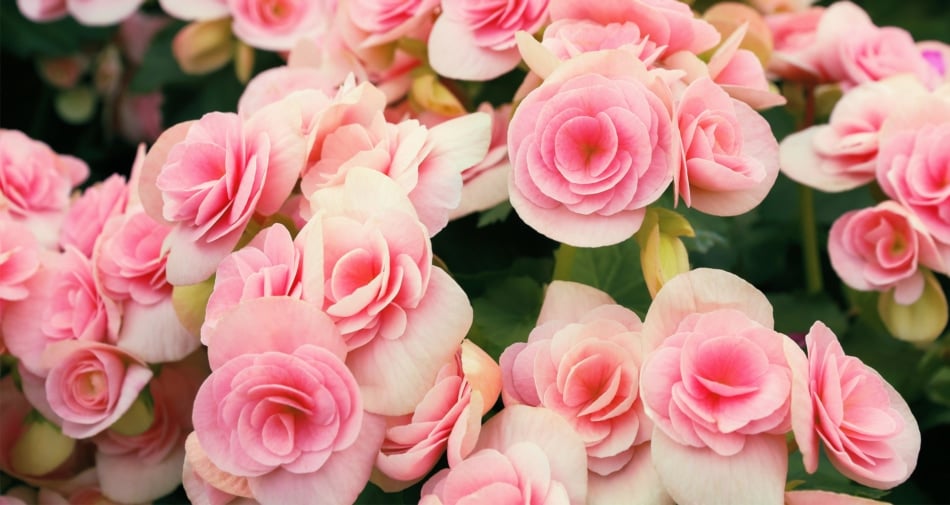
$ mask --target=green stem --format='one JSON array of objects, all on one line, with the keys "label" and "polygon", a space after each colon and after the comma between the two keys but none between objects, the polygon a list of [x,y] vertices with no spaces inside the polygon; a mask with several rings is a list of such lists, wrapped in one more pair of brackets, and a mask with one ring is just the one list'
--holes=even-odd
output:
[{"label": "green stem", "polygon": [[571,275],[576,254],[576,248],[566,244],[561,244],[557,252],[553,275],[553,280],[567,280],[571,279]]},{"label": "green stem", "polygon": [[809,187],[799,184],[799,201],[801,222],[802,242],[806,286],[807,294],[817,294],[823,291],[821,268],[819,253],[816,222],[813,199],[813,190]]},{"label": "green stem", "polygon": [[[822,292],[823,286],[817,234],[817,226],[814,205],[814,192],[812,188],[799,184],[799,205],[801,224],[802,250],[804,261],[806,288],[807,293],[814,295]],[[814,88],[810,86],[804,90],[805,97],[805,108],[799,129],[804,129],[813,125],[815,121],[815,101]]]}]

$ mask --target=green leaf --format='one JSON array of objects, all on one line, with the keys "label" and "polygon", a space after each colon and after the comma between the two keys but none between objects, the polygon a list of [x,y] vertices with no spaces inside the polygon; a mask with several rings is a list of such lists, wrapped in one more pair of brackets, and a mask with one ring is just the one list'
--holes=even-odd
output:
[{"label": "green leaf", "polygon": [[635,311],[642,317],[650,305],[651,299],[642,274],[639,256],[639,247],[633,238],[615,245],[596,248],[576,248],[563,244],[555,253],[555,279],[579,282],[599,289],[610,295],[618,303]]},{"label": "green leaf", "polygon": [[509,201],[505,199],[505,201],[495,206],[480,213],[478,217],[477,227],[480,228],[496,223],[504,221],[509,215],[513,209]]},{"label": "green leaf", "polygon": [[13,1],[0,2],[0,45],[6,50],[25,58],[65,56],[79,53],[86,43],[103,43],[110,39],[116,30],[116,26],[106,27],[86,27],[68,17],[56,21],[37,23],[26,19],[20,12]]},{"label": "green leaf", "polygon": [[847,331],[848,323],[846,316],[834,301],[827,294],[809,295],[803,292],[794,293],[768,293],[767,297],[772,305],[776,330],[783,333],[806,333],[816,321],[822,321],[837,335],[842,335]]},{"label": "green leaf", "polygon": [[535,326],[543,298],[543,286],[535,279],[525,276],[514,276],[505,278],[488,286],[483,295],[472,300],[475,321],[468,337],[495,359],[512,343],[526,341],[529,333]]},{"label": "green leaf", "polygon": [[167,84],[187,82],[197,82],[201,80],[201,76],[192,76],[184,73],[175,59],[172,50],[172,43],[175,36],[186,24],[180,21],[176,21],[171,23],[154,36],[148,48],[142,64],[135,73],[129,85],[130,92],[139,93],[146,93],[158,90]]},{"label": "green leaf", "polygon": [[797,482],[796,490],[814,489],[842,493],[874,499],[878,499],[888,494],[888,492],[861,485],[850,480],[835,469],[822,450],[820,454],[817,471],[813,474],[809,474],[805,471],[801,455],[798,451],[789,453],[788,482]]},{"label": "green leaf", "polygon": [[410,487],[402,491],[391,493],[386,493],[374,484],[369,482],[353,504],[355,505],[380,505],[384,504],[391,505],[405,505],[418,503],[420,496],[422,482]]},{"label": "green leaf", "polygon": [[950,406],[950,366],[944,366],[935,373],[929,382],[926,393],[929,399],[935,403],[946,406]]}]

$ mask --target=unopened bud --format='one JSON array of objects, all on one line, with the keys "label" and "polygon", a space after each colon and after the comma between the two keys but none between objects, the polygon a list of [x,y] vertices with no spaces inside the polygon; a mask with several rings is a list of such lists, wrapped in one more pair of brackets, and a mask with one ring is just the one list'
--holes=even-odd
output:
[{"label": "unopened bud", "polygon": [[173,55],[183,71],[188,74],[202,75],[216,71],[231,61],[235,51],[235,38],[232,33],[230,17],[214,20],[193,22],[182,29],[175,35],[172,46]]},{"label": "unopened bud", "polygon": [[14,444],[10,454],[10,462],[14,470],[22,474],[32,476],[42,476],[54,470],[65,462],[72,454],[76,444],[76,440],[62,434],[60,428],[38,415],[32,414],[27,416],[26,423],[26,428]]},{"label": "unopened bud", "polygon": [[112,431],[125,436],[134,436],[142,434],[150,428],[154,421],[154,411],[153,402],[147,390],[145,388],[125,413],[114,423],[108,428]]},{"label": "unopened bud", "polygon": [[882,320],[890,333],[896,338],[916,344],[924,344],[932,342],[942,333],[948,322],[948,306],[946,297],[933,273],[929,271],[924,271],[925,286],[922,295],[915,301],[908,305],[901,305],[894,300],[894,289],[881,293],[878,300],[878,310]]},{"label": "unopened bud", "polygon": [[466,339],[461,344],[461,355],[462,373],[473,389],[481,394],[483,401],[482,415],[488,412],[495,404],[501,391],[502,379],[500,367],[485,351],[471,341]]}]

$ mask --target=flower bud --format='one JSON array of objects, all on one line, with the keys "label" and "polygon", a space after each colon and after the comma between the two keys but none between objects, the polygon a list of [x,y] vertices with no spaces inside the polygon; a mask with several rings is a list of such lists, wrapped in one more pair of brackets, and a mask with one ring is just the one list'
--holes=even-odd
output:
[{"label": "flower bud", "polygon": [[61,91],[56,95],[54,104],[56,112],[60,116],[62,120],[70,124],[82,124],[90,120],[94,114],[98,103],[98,99],[96,94],[90,86],[79,86],[68,90]]},{"label": "flower bud", "polygon": [[207,21],[197,21],[188,25],[178,32],[174,38],[172,45],[173,55],[184,73],[200,75],[211,73],[221,68],[231,60],[235,51],[235,39],[232,33],[230,18],[224,18]]},{"label": "flower bud", "polygon": [[84,54],[75,54],[67,56],[40,59],[37,64],[39,73],[44,80],[51,85],[59,89],[68,89],[73,87],[78,84],[79,80],[89,67],[89,60]]},{"label": "flower bud", "polygon": [[486,352],[471,341],[466,339],[461,344],[461,358],[462,374],[472,387],[473,391],[481,394],[483,401],[481,415],[485,414],[494,406],[501,391],[502,383],[501,368]]},{"label": "flower bud", "polygon": [[194,335],[199,335],[201,327],[204,321],[207,302],[211,295],[214,285],[214,276],[198,284],[174,286],[172,294],[172,303],[180,322],[184,328]]},{"label": "flower bud", "polygon": [[76,440],[62,434],[61,430],[57,426],[37,415],[28,415],[25,421],[27,426],[13,445],[10,455],[10,462],[14,470],[22,474],[32,476],[42,476],[57,468],[71,456],[76,444]]},{"label": "flower bud", "polygon": [[744,23],[748,23],[748,29],[739,47],[748,50],[755,54],[763,66],[767,65],[773,49],[773,35],[763,16],[753,8],[745,4],[737,2],[723,2],[714,5],[704,12],[703,19],[712,24],[721,35],[723,41]]},{"label": "flower bud", "polygon": [[455,117],[466,113],[465,108],[454,94],[431,72],[414,77],[410,91],[410,98],[413,104],[420,109],[433,112],[442,116]]},{"label": "flower bud", "polygon": [[688,252],[679,237],[696,235],[694,231],[687,220],[680,214],[666,209],[650,208],[647,212],[641,227],[635,236],[640,248],[640,259],[643,276],[652,298],[665,283],[677,275],[689,270]]},{"label": "flower bud", "polygon": [[114,423],[108,428],[112,431],[125,436],[134,436],[142,434],[150,428],[154,421],[154,411],[153,402],[146,388],[142,392],[138,397],[124,414]]},{"label": "flower bud", "polygon": [[915,301],[908,305],[901,305],[894,300],[894,289],[881,293],[878,300],[878,311],[884,324],[888,330],[895,338],[916,344],[926,344],[935,340],[942,332],[948,322],[948,305],[946,297],[933,273],[928,270],[924,270],[925,287],[922,295]]}]

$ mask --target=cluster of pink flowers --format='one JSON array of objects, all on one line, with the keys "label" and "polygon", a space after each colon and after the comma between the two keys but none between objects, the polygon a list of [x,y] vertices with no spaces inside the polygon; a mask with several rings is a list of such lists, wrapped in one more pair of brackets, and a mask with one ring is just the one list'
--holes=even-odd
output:
[{"label": "cluster of pink flowers", "polygon": [[[198,385],[209,372],[198,335],[182,326],[173,301],[173,289],[165,277],[166,256],[161,243],[172,228],[145,215],[133,183],[117,174],[80,192],[74,191],[90,174],[84,161],[55,153],[50,147],[15,130],[0,131],[0,349],[17,359],[16,378],[10,373],[2,379],[3,424],[0,466],[4,472],[45,489],[42,501],[79,494],[104,497],[126,503],[149,501],[174,491],[181,483],[185,436],[191,431],[191,409]],[[145,154],[142,147],[132,178],[137,178]],[[146,483],[139,478],[145,471],[150,476]]]},{"label": "cluster of pink flowers", "polygon": [[[41,489],[32,500],[77,502],[92,496],[129,504],[154,500],[182,485],[192,503],[353,503],[369,483],[391,493],[420,483],[422,504],[509,503],[848,503],[841,495],[820,491],[786,491],[790,444],[813,474],[822,448],[837,471],[866,486],[887,490],[907,480],[916,466],[921,434],[906,402],[880,374],[843,350],[832,331],[817,321],[805,337],[805,349],[774,328],[772,306],[761,291],[725,270],[695,269],[652,284],[653,303],[642,318],[598,289],[569,281],[550,282],[534,329],[495,359],[468,339],[474,312],[467,293],[433,255],[432,239],[454,219],[509,201],[523,222],[545,236],[573,247],[600,247],[629,240],[644,224],[649,207],[670,191],[674,201],[716,217],[744,214],[764,200],[782,169],[792,178],[834,192],[876,181],[891,201],[844,215],[831,231],[831,261],[845,282],[858,289],[894,290],[897,302],[910,304],[926,289],[922,267],[947,273],[950,257],[947,178],[950,96],[932,54],[893,30],[877,28],[850,3],[808,10],[802,2],[758,0],[761,9],[805,8],[722,27],[711,11],[705,19],[677,0],[579,1],[160,0],[163,10],[199,28],[224,25],[248,46],[282,52],[288,62],[250,78],[235,111],[212,112],[168,128],[137,158],[128,182],[118,175],[78,192],[89,171],[86,165],[16,131],[0,130],[0,349],[16,358],[18,372],[0,380],[0,469]],[[847,91],[827,123],[778,141],[758,110],[785,103],[766,78],[836,82]],[[113,24],[138,9],[141,2],[18,1],[21,10],[35,20],[71,14],[85,24]],[[455,81],[488,81],[512,70],[524,60],[530,70],[510,103],[469,111],[450,90]],[[776,57],[767,68],[752,49],[763,25],[774,34]],[[34,444],[55,439],[39,459]],[[843,24],[855,25],[854,37],[842,37]]]},{"label": "cluster of pink flowers", "polygon": [[946,210],[950,204],[944,182],[950,177],[950,151],[946,148],[950,133],[950,76],[946,71],[946,47],[933,42],[915,43],[907,32],[896,27],[876,27],[858,6],[842,1],[829,7],[776,16],[773,21],[787,36],[776,41],[776,54],[782,55],[773,69],[785,78],[809,81],[811,85],[838,85],[845,93],[834,105],[827,123],[811,126],[784,139],[780,145],[781,170],[792,179],[825,192],[840,192],[871,184],[877,185],[887,198],[872,207],[850,211],[839,217],[831,228],[828,246],[832,266],[845,284],[857,290],[889,292],[898,305],[911,305],[924,294],[927,270],[943,274],[950,272],[950,218]]}]

